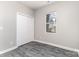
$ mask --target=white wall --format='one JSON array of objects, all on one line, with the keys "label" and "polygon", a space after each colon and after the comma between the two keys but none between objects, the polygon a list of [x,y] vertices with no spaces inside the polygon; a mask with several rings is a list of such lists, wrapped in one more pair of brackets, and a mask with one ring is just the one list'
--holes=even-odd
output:
[{"label": "white wall", "polygon": [[[4,51],[4,50],[9,49],[14,47],[17,46],[17,24],[16,23],[17,23],[17,11],[19,13],[19,15],[26,15],[31,17],[33,17],[33,11],[31,9],[23,5],[21,3],[18,3],[18,2],[0,2],[0,51]],[[27,33],[27,35],[24,36],[28,36],[29,35],[30,36],[30,38],[33,38],[34,39],[34,27],[32,27],[32,29],[31,29],[32,30],[32,33],[31,36],[29,35],[30,32],[29,33]],[[31,22],[32,22],[32,24],[30,24],[34,26],[34,19]],[[33,30],[32,30],[33,29]],[[27,39],[26,39],[27,40]]]},{"label": "white wall", "polygon": [[[72,48],[76,48],[79,49],[79,45],[78,47],[79,43],[79,2],[57,2],[53,3],[53,4],[46,7],[44,7],[36,11],[35,16],[35,40],[38,40],[50,43],[52,43],[63,46]],[[57,15],[56,18],[57,16],[56,21],[56,33],[47,33],[46,30],[46,14],[50,12],[53,12],[51,11],[56,11]]]},{"label": "white wall", "polygon": [[17,7],[18,5],[17,12],[17,46],[19,46],[27,43],[34,40],[34,19],[33,10],[29,8],[26,6],[25,6],[20,3],[18,3]]},{"label": "white wall", "polygon": [[34,15],[34,14],[33,10],[26,6],[21,3],[17,2],[17,12],[21,13],[19,14],[29,15],[33,17]]},{"label": "white wall", "polygon": [[1,2],[0,0],[0,29],[1,27],[0,32],[0,51],[10,48],[16,46],[16,3],[14,2]]}]

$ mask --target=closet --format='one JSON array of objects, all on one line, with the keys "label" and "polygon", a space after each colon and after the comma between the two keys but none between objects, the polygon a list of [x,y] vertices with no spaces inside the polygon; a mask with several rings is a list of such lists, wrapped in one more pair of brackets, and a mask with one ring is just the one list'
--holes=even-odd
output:
[{"label": "closet", "polygon": [[17,13],[17,46],[19,46],[27,43],[28,42],[35,40],[34,39],[34,17],[32,17],[32,16],[21,13]]}]

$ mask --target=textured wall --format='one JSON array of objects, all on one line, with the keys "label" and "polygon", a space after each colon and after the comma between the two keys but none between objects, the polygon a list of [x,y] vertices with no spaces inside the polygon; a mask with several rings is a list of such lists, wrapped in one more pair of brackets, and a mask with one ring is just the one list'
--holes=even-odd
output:
[{"label": "textured wall", "polygon": [[16,2],[0,2],[0,27],[3,29],[0,29],[0,51],[3,50],[16,46]]},{"label": "textured wall", "polygon": [[[46,42],[53,43],[58,45],[67,46],[65,47],[75,48],[79,49],[79,45],[78,47],[79,43],[79,22],[78,24],[79,20],[79,2],[54,2],[53,4],[46,7],[44,7],[36,11],[35,16],[35,40],[38,40]],[[50,12],[53,12],[51,11],[56,11],[57,14],[56,19],[56,33],[47,33],[46,30],[46,14]]]},{"label": "textured wall", "polygon": [[17,43],[18,47],[20,45],[22,45],[26,43],[34,40],[34,19],[33,10],[20,3],[18,3],[17,8]]},{"label": "textured wall", "polygon": [[[27,15],[28,16],[30,15],[30,16],[33,16],[33,11],[31,9],[25,6],[22,4],[17,2],[8,2],[8,1],[7,2],[0,2],[0,51],[5,50],[17,46],[17,24],[16,23],[17,23],[17,12],[19,12],[21,15]],[[32,30],[33,32],[32,32],[33,34],[32,35],[34,35],[34,31],[33,31],[34,29]],[[34,25],[33,23],[34,23],[34,20],[32,21],[33,22],[32,24]],[[31,36],[34,37],[34,36]],[[27,35],[26,36],[27,36]],[[30,36],[30,35],[29,35]],[[31,37],[30,37],[31,38]],[[33,39],[34,39],[34,38]],[[27,39],[26,40],[27,40]]]}]

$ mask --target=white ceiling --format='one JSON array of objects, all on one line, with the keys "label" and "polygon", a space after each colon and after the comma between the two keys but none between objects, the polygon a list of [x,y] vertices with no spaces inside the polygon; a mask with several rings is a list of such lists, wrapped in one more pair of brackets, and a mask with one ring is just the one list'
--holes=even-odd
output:
[{"label": "white ceiling", "polygon": [[36,9],[40,8],[49,4],[53,2],[52,0],[52,2],[48,1],[50,2],[46,1],[21,1],[21,3],[35,10]]}]

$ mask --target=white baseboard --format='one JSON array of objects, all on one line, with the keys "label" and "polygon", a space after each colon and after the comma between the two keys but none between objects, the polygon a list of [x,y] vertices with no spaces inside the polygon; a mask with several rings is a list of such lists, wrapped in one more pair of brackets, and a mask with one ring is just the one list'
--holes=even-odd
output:
[{"label": "white baseboard", "polygon": [[1,51],[0,50],[0,54],[2,54],[8,52],[17,48],[17,46],[11,48]]},{"label": "white baseboard", "polygon": [[[32,41],[29,41],[25,43],[20,45],[17,44],[16,46],[2,51],[0,51],[0,54],[2,54],[10,51],[15,49],[18,48],[18,47]],[[32,40],[33,41],[33,40]]]},{"label": "white baseboard", "polygon": [[63,46],[51,43],[38,40],[33,40],[41,43],[43,43],[48,44],[54,46],[61,48],[72,51],[78,52],[78,56],[79,54],[79,49],[76,49]]},{"label": "white baseboard", "polygon": [[[61,48],[72,51],[74,51],[78,52],[78,56],[79,54],[79,49],[76,49],[63,46],[51,43],[38,40],[32,40],[34,41],[46,44],[54,46]],[[0,50],[0,54],[2,54],[8,52],[17,48],[19,47],[17,46],[11,48],[1,51]]]}]

